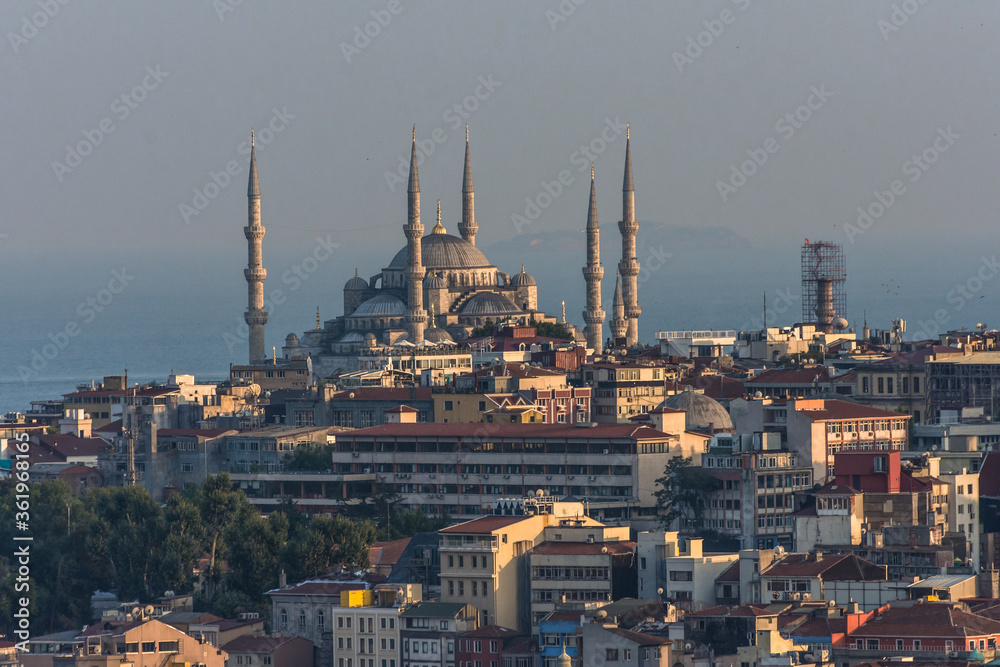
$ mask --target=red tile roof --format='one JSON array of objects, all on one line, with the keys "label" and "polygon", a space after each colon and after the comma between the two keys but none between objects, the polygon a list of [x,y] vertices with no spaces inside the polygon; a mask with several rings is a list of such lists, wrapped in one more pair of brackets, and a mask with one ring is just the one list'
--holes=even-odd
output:
[{"label": "red tile roof", "polygon": [[55,435],[37,435],[37,441],[39,445],[65,458],[82,456],[91,457],[109,450],[111,446],[103,439],[99,437],[82,438],[69,434],[57,434]]},{"label": "red tile roof", "polygon": [[838,495],[836,496],[848,495],[852,496],[857,495],[861,495],[861,492],[847,485],[829,482],[822,487],[814,492],[814,495]]},{"label": "red tile roof", "polygon": [[775,562],[760,574],[764,577],[816,577],[840,562],[851,557],[845,554],[822,556],[820,560],[815,560],[815,554],[790,554]]},{"label": "red tile roof", "polygon": [[485,516],[442,529],[437,532],[442,533],[475,534],[489,534],[495,531],[531,518],[530,516]]},{"label": "red tile roof", "polygon": [[[910,419],[910,415],[895,412],[835,399],[801,399],[796,402],[796,412],[813,421],[844,420],[848,419],[883,418]],[[823,407],[819,409],[806,408],[801,404],[813,400],[821,400]]]},{"label": "red tile roof", "polygon": [[980,615],[963,612],[946,603],[926,603],[905,607],[891,607],[880,615],[873,618],[851,633],[851,638],[880,637],[914,637],[923,639],[944,638],[960,638],[988,636],[1000,636],[1000,622]]},{"label": "red tile roof", "polygon": [[740,578],[740,573],[739,560],[737,559],[718,576],[715,581],[718,582],[739,582]]},{"label": "red tile roof", "polygon": [[599,555],[604,554],[615,555],[633,553],[636,546],[636,542],[626,541],[609,542],[599,543],[547,541],[533,548],[533,555]]},{"label": "red tile roof", "polygon": [[370,561],[373,566],[379,565],[386,566],[396,565],[412,538],[405,538],[403,539],[387,542],[377,542],[372,544],[369,549],[370,557]]},{"label": "red tile roof", "polygon": [[465,638],[506,638],[519,636],[521,634],[516,630],[493,624],[463,633],[460,637]]}]

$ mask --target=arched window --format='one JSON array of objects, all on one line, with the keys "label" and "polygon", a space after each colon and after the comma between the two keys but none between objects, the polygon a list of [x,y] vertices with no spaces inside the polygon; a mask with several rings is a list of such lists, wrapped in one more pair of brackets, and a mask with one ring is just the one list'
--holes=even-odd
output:
[{"label": "arched window", "polygon": [[318,629],[322,631],[325,626],[325,615],[323,610],[317,610],[317,625]]},{"label": "arched window", "polygon": [[282,608],[280,612],[281,626],[283,628],[287,628],[288,620],[288,615],[286,609]]},{"label": "arched window", "polygon": [[301,610],[299,616],[299,626],[303,628],[305,627],[306,623],[306,615],[304,610]]}]

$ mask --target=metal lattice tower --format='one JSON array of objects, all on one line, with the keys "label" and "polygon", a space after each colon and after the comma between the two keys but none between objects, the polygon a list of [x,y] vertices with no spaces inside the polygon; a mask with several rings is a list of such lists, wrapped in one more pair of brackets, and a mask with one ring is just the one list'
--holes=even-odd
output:
[{"label": "metal lattice tower", "polygon": [[802,323],[815,323],[818,329],[825,332],[832,332],[832,324],[835,318],[844,317],[846,310],[846,294],[845,285],[847,276],[842,244],[822,242],[811,242],[806,240],[801,251],[802,309]]}]

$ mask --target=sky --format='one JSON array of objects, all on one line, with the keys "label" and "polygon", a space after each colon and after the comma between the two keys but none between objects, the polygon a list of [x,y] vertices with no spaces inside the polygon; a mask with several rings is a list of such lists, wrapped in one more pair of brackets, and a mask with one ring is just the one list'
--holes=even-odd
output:
[{"label": "sky", "polygon": [[466,123],[470,134],[480,247],[501,270],[517,272],[522,264],[540,283],[540,307],[582,325],[589,164],[594,163],[608,306],[619,260],[624,123],[630,124],[639,235],[641,338],[650,343],[660,329],[749,328],[761,320],[763,295],[768,292],[769,324],[800,321],[799,251],[804,239],[843,243],[848,272],[846,318],[887,329],[895,316],[908,319],[910,336],[983,323],[996,327],[997,166],[1000,162],[996,62],[1000,62],[1000,7],[996,3],[711,1],[610,3],[594,1],[467,2],[214,0],[130,3],[69,0],[5,0],[0,6],[0,115],[5,119],[0,174],[0,279],[4,298],[0,379],[17,378],[44,344],[60,347],[34,379],[101,375],[129,365],[154,373],[223,369],[246,358],[239,327],[246,304],[245,193],[250,128],[256,129],[268,294],[275,294],[266,346],[280,346],[286,335],[342,313],[342,285],[357,270],[366,277],[376,274],[405,243],[405,174],[414,124],[419,146],[424,225],[431,226],[438,198],[447,230],[457,234]]}]

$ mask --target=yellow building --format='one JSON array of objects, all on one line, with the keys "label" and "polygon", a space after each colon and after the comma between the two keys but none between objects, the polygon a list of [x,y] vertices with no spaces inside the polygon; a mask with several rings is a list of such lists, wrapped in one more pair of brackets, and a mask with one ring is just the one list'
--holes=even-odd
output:
[{"label": "yellow building", "polygon": [[519,574],[523,559],[535,546],[543,541],[546,526],[558,525],[561,519],[579,520],[581,526],[604,527],[599,522],[584,515],[583,503],[556,502],[551,495],[523,499],[502,499],[494,502],[492,514],[440,530],[441,601],[469,604],[479,610],[479,625],[497,625],[528,631],[528,600],[522,597]]},{"label": "yellow building", "polygon": [[[517,393],[444,393],[434,395],[434,422],[439,423],[478,423],[486,421],[485,414],[498,409],[532,406],[529,402]],[[542,419],[537,419],[540,424]]]}]

